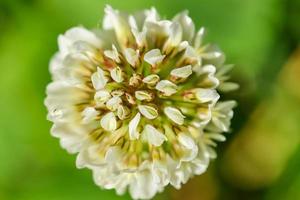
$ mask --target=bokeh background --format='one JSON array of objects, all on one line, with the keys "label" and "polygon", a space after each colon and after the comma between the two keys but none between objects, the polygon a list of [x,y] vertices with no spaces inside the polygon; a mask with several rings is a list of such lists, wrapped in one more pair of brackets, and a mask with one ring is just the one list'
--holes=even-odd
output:
[{"label": "bokeh background", "polygon": [[233,80],[241,84],[240,90],[229,94],[229,97],[237,100],[240,104],[235,110],[232,130],[226,142],[217,146],[218,158],[212,162],[206,174],[192,178],[180,191],[169,187],[163,193],[156,196],[157,200],[167,199],[212,200],[260,199],[267,200],[300,200],[300,50],[298,46],[300,42],[300,0],[159,0],[154,1],[140,0],[107,0],[0,0],[0,200],[41,200],[48,199],[59,200],[78,199],[117,200],[130,199],[128,194],[121,197],[117,196],[114,191],[104,191],[95,186],[89,170],[77,170],[75,166],[75,156],[69,154],[60,147],[57,139],[51,137],[49,133],[51,123],[46,120],[46,110],[43,104],[45,96],[45,88],[50,79],[48,68],[49,60],[57,49],[57,36],[73,26],[80,25],[90,28],[100,25],[105,4],[110,4],[116,8],[130,12],[155,6],[163,16],[170,18],[177,12],[187,9],[198,27],[205,26],[208,32],[207,39],[219,45],[227,56],[227,62],[235,64]]}]

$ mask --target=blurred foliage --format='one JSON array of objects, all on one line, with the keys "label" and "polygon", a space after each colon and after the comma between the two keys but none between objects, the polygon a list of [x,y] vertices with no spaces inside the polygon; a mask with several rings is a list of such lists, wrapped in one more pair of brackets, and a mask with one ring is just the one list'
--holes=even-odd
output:
[{"label": "blurred foliage", "polygon": [[[1,96],[0,129],[0,199],[8,200],[21,199],[130,199],[128,195],[120,197],[113,191],[104,191],[95,186],[88,170],[77,170],[74,163],[76,159],[59,147],[58,140],[50,136],[49,132],[51,125],[46,119],[46,110],[43,104],[45,96],[45,88],[50,79],[48,68],[49,60],[57,49],[57,36],[69,28],[81,24],[90,28],[100,25],[105,4],[130,12],[155,6],[162,15],[169,18],[179,11],[187,9],[198,27],[205,26],[208,31],[208,40],[219,45],[228,57],[228,62],[236,64],[233,79],[241,83],[241,89],[229,96],[238,100],[239,104],[233,123],[233,130],[227,142],[219,146],[219,158],[211,166],[207,174],[194,178],[179,191],[169,188],[162,194],[158,195],[155,199],[181,199],[185,197],[204,200],[215,199],[300,199],[300,174],[298,169],[300,156],[299,136],[300,132],[299,121],[300,100],[296,97],[299,93],[300,79],[299,65],[295,64],[294,71],[279,73],[290,55],[300,42],[300,0],[187,0],[183,1],[159,0],[150,1],[146,0],[107,1],[99,0],[82,1],[78,0],[0,0],[0,92]],[[230,171],[223,169],[223,166],[234,167]]]}]

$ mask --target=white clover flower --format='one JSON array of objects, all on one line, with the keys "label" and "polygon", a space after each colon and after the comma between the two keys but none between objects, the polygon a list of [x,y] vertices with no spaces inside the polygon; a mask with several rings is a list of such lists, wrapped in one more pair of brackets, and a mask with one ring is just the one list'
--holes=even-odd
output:
[{"label": "white clover flower", "polygon": [[50,66],[53,82],[48,85],[45,103],[49,111],[48,119],[54,123],[51,132],[53,136],[60,138],[61,146],[71,153],[78,153],[76,164],[78,168],[86,167],[92,170],[95,183],[104,189],[115,189],[119,195],[128,190],[133,199],[149,199],[169,184],[179,188],[194,175],[204,173],[211,159],[216,156],[213,149],[218,141],[225,141],[222,132],[230,131],[230,121],[233,115],[234,101],[219,101],[223,98],[219,92],[237,88],[236,84],[227,81],[229,77],[227,74],[231,67],[224,64],[224,56],[221,51],[203,42],[204,28],[195,33],[195,25],[186,12],[179,13],[171,20],[161,19],[154,8],[130,16],[107,5],[102,30],[88,30],[82,27],[72,28],[58,38],[59,50],[52,59]]}]

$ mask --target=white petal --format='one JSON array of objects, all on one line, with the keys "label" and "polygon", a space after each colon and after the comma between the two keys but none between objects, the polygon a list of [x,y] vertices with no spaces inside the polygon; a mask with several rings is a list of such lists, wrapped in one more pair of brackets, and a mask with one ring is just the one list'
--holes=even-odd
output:
[{"label": "white petal", "polygon": [[208,158],[204,156],[199,159],[198,157],[192,161],[194,165],[193,168],[194,173],[197,175],[199,175],[205,172],[207,169],[209,162],[209,158]]},{"label": "white petal", "polygon": [[77,168],[81,168],[93,166],[100,166],[104,164],[105,164],[105,159],[101,156],[99,156],[99,150],[101,147],[99,149],[99,145],[95,143],[89,143],[89,145],[82,145],[82,148],[78,155],[76,160],[76,164]]},{"label": "white petal", "polygon": [[231,101],[218,102],[215,107],[214,110],[219,111],[225,112],[229,112],[231,110],[237,105],[236,101],[231,100]]},{"label": "white petal", "polygon": [[187,46],[185,50],[184,56],[183,57],[191,61],[194,61],[199,62],[199,57],[196,51],[193,47],[189,46]]},{"label": "white petal", "polygon": [[197,115],[201,122],[199,123],[202,124],[206,124],[210,121],[212,113],[211,110],[211,106],[207,107],[199,107],[197,110]]},{"label": "white petal", "polygon": [[152,174],[150,170],[141,170],[140,172],[136,174],[135,179],[136,180],[132,181],[129,189],[131,195],[133,199],[152,199],[155,194],[156,194],[158,190],[158,186],[154,181],[153,175]]},{"label": "white petal", "polygon": [[138,46],[142,46],[146,44],[146,30],[141,31],[143,32],[138,32],[137,29],[133,29],[135,28],[131,29],[132,32],[135,38],[136,42],[138,45]]},{"label": "white petal", "polygon": [[224,142],[226,139],[227,138],[223,135],[218,133],[206,133],[205,136],[209,138],[217,141]]},{"label": "white petal", "polygon": [[165,55],[162,55],[159,49],[153,49],[149,51],[144,55],[144,60],[151,65],[156,65],[156,64],[161,62],[164,59]]},{"label": "white petal", "polygon": [[112,50],[105,50],[104,53],[105,56],[119,63],[120,61],[119,54],[115,46],[113,44],[112,46]]},{"label": "white petal", "polygon": [[222,52],[214,51],[213,52],[201,53],[201,57],[205,58],[206,59],[213,59],[218,58],[222,56]]},{"label": "white petal", "polygon": [[194,159],[197,155],[198,151],[198,147],[195,143],[193,139],[189,136],[185,134],[179,134],[178,139],[179,142],[187,149],[184,156],[181,160],[184,161],[190,161]]},{"label": "white petal", "polygon": [[194,141],[191,137],[186,135],[187,134],[179,134],[178,139],[179,142],[188,149],[192,149],[195,148],[196,145]]},{"label": "white petal", "polygon": [[153,97],[152,96],[149,92],[145,91],[136,91],[135,93],[135,97],[139,100],[143,101],[144,100],[152,100]]},{"label": "white petal", "polygon": [[206,76],[198,85],[198,86],[206,88],[216,88],[219,84],[220,83],[219,79],[215,76],[216,69],[217,68],[213,65],[208,64],[210,65],[199,66],[201,65],[196,65],[193,67],[193,71],[197,73],[198,76],[204,75]]},{"label": "white petal", "polygon": [[226,123],[226,121],[217,117],[213,117],[212,120],[213,124],[219,129],[223,132],[228,132],[229,130],[229,125],[231,124]]},{"label": "white petal", "polygon": [[130,15],[128,18],[128,20],[129,24],[132,29],[138,30],[138,26],[136,21],[134,17],[135,16]]},{"label": "white petal", "polygon": [[166,136],[151,125],[147,124],[144,129],[143,132],[145,135],[146,133],[146,137],[149,143],[155,146],[161,146],[163,142],[167,140]]},{"label": "white petal", "polygon": [[143,105],[139,105],[138,108],[141,114],[145,117],[149,119],[155,119],[158,115],[158,113],[156,109],[151,106]]},{"label": "white petal", "polygon": [[128,39],[131,39],[132,35],[130,29],[130,27],[125,17],[124,19],[123,17],[119,11],[114,9],[110,6],[107,5],[105,9],[105,14],[103,22],[103,28],[106,29],[114,29],[115,33],[119,43],[121,44],[121,46],[126,45],[128,41]]},{"label": "white petal", "polygon": [[112,131],[116,130],[117,126],[117,122],[115,116],[113,112],[108,112],[110,113],[105,114],[102,118],[100,122],[102,128],[106,130],[107,131]]},{"label": "white petal", "polygon": [[178,53],[179,52],[186,49],[189,45],[190,44],[186,41],[182,41],[179,45],[177,49],[178,49]]},{"label": "white petal", "polygon": [[92,82],[93,86],[96,90],[103,89],[105,86],[108,80],[105,76],[104,73],[104,71],[99,67],[97,67],[97,72],[93,73],[91,77]]},{"label": "white petal", "polygon": [[146,76],[142,81],[147,84],[151,85],[152,86],[156,85],[156,84],[159,80],[160,79],[158,75],[154,74],[153,74]]},{"label": "white petal", "polygon": [[159,20],[159,15],[157,11],[153,6],[151,9],[145,11],[146,18],[145,21],[155,21]]},{"label": "white petal", "polygon": [[188,15],[188,12],[186,11],[180,13],[174,17],[173,21],[176,21],[181,25],[183,33],[182,39],[187,41],[191,41],[194,35],[195,30],[195,26],[192,20]]},{"label": "white petal", "polygon": [[99,113],[94,107],[86,107],[82,112],[83,120],[82,118],[83,123],[88,123],[95,119],[96,117]]},{"label": "white petal", "polygon": [[217,94],[216,90],[210,89],[206,89],[198,88],[196,91],[196,97],[200,102],[205,103],[211,101],[216,102],[219,98],[220,97],[218,93]]},{"label": "white petal", "polygon": [[226,75],[228,73],[233,69],[234,65],[230,64],[226,65],[225,65],[219,68],[218,69],[217,73],[216,74],[217,77],[221,77]]},{"label": "white petal", "polygon": [[112,79],[118,83],[122,82],[124,80],[121,68],[120,67],[116,67],[110,71],[110,76],[111,74]]},{"label": "white petal", "polygon": [[135,66],[136,66],[139,60],[139,55],[138,51],[135,50],[131,48],[127,48],[124,50],[124,54],[126,59],[130,65]]},{"label": "white petal", "polygon": [[225,83],[221,83],[218,88],[218,90],[222,91],[223,92],[229,92],[239,89],[239,85],[237,83],[231,82],[223,82]]},{"label": "white petal", "polygon": [[207,64],[209,65],[200,66],[202,65],[196,65],[193,67],[193,71],[197,73],[198,74],[215,74],[216,70],[216,67],[213,65]]},{"label": "white petal", "polygon": [[96,102],[96,103],[100,104],[104,103],[108,100],[109,100],[111,96],[109,92],[105,90],[100,90],[96,92],[94,98],[94,99]]},{"label": "white petal", "polygon": [[111,163],[112,164],[121,160],[122,158],[122,151],[119,146],[112,146],[114,147],[110,147],[107,151],[105,155],[105,160],[107,163]]},{"label": "white petal", "polygon": [[177,92],[177,86],[173,83],[167,80],[160,80],[162,81],[158,82],[155,88],[159,91],[163,92],[166,96],[170,96],[175,93]]},{"label": "white petal", "polygon": [[194,46],[196,49],[200,48],[202,44],[203,40],[204,32],[205,34],[205,29],[202,27],[197,33],[195,37]]},{"label": "white petal", "polygon": [[167,42],[166,43],[166,49],[168,46],[172,46],[173,47],[179,45],[181,41],[182,37],[182,29],[179,23],[177,22],[173,22],[170,27],[169,30],[169,37]]},{"label": "white petal", "polygon": [[179,125],[182,125],[184,123],[184,119],[185,117],[177,108],[171,107],[166,107],[165,109],[164,107],[164,112],[170,120],[171,120],[175,123]]},{"label": "white petal", "polygon": [[96,47],[101,47],[102,45],[102,43],[98,37],[92,32],[88,30],[83,27],[76,27],[69,29],[64,35],[60,35],[58,38],[58,43],[60,52],[61,52],[63,57],[70,53],[70,49],[75,42],[82,41],[86,42]]},{"label": "white petal", "polygon": [[182,78],[186,78],[192,74],[192,69],[191,65],[188,65],[186,66],[174,69],[171,71],[171,75],[177,77]]},{"label": "white petal", "polygon": [[139,132],[137,130],[138,125],[140,121],[141,116],[140,113],[137,113],[133,119],[129,122],[129,136],[131,140],[135,140],[139,138]]},{"label": "white petal", "polygon": [[118,118],[122,120],[127,118],[129,116],[130,112],[129,108],[125,106],[122,106],[122,105],[118,107],[117,112],[117,116],[120,117]]},{"label": "white petal", "polygon": [[119,96],[115,96],[113,97],[109,100],[106,102],[106,106],[109,110],[113,111],[117,110],[120,105],[121,105],[122,101],[122,100]]}]

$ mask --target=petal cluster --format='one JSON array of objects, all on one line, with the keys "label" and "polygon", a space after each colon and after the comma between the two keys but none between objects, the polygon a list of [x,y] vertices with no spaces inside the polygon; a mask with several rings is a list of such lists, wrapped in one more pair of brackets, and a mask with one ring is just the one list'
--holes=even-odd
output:
[{"label": "petal cluster", "polygon": [[115,189],[119,195],[128,190],[134,199],[149,199],[169,184],[179,188],[194,175],[204,173],[211,159],[216,156],[213,149],[218,141],[225,141],[222,133],[230,131],[230,121],[233,116],[234,101],[222,101],[221,92],[236,89],[238,85],[228,81],[230,66],[224,64],[224,56],[221,51],[203,42],[204,31],[203,27],[196,33],[194,23],[186,12],[179,13],[171,20],[162,19],[154,8],[130,15],[106,6],[102,29],[88,30],[82,27],[72,28],[58,38],[59,50],[54,56],[50,64],[50,70],[53,80],[48,86],[45,103],[48,109],[48,119],[53,122],[52,135],[60,139],[61,146],[71,153],[77,153],[77,168],[85,167],[92,170],[95,183],[104,189]]}]

